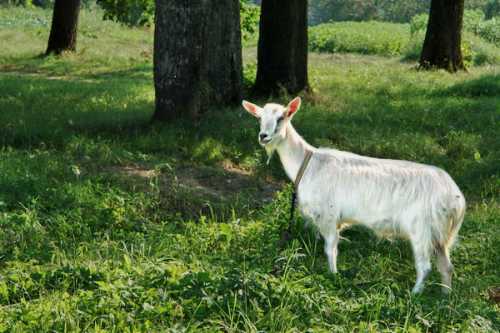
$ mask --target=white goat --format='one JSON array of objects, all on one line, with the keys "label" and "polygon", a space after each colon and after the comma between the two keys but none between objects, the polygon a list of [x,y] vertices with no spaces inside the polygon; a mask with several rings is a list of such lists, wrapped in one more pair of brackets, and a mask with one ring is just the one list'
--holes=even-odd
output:
[{"label": "white goat", "polygon": [[325,250],[331,272],[337,273],[337,246],[339,239],[339,232],[342,227],[355,224],[361,224],[373,230],[378,234],[399,236],[410,239],[414,255],[417,277],[412,293],[418,293],[422,291],[425,279],[431,268],[431,256],[435,253],[437,257],[437,265],[442,277],[443,291],[450,291],[453,267],[448,254],[463,221],[466,206],[464,197],[457,185],[446,172],[436,167],[407,161],[371,158],[333,149],[313,148],[296,131],[290,121],[300,106],[301,100],[298,96],[285,107],[277,104],[266,104],[263,108],[243,100],[243,107],[250,113],[260,119],[259,143],[265,148],[269,156],[277,150],[287,176],[293,181],[298,178],[297,194],[300,212],[314,223],[325,240]]}]

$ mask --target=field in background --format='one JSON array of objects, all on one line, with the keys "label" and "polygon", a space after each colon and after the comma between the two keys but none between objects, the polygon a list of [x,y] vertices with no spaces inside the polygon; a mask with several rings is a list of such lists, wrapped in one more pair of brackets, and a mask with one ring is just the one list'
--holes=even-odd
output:
[{"label": "field in background", "polygon": [[[467,73],[419,72],[399,58],[352,54],[310,54],[310,78],[315,94],[305,98],[303,108],[293,120],[297,129],[311,143],[378,157],[409,159],[446,168],[464,191],[469,207],[458,245],[452,256],[456,267],[454,291],[448,298],[441,295],[436,272],[432,273],[424,293],[416,297],[409,294],[415,276],[411,250],[406,242],[381,240],[363,228],[349,229],[340,245],[339,275],[329,275],[321,241],[300,225],[295,227],[295,239],[282,250],[277,246],[281,227],[286,227],[290,189],[277,157],[266,167],[264,153],[257,143],[257,123],[239,107],[209,112],[198,124],[180,122],[150,126],[154,97],[152,74],[152,31],[145,29],[132,29],[101,21],[95,13],[82,12],[78,54],[40,59],[48,36],[49,12],[0,7],[0,261],[0,332],[47,331],[154,331],[184,329],[191,331],[346,331],[451,331],[492,332],[500,330],[499,307],[489,301],[488,288],[500,285],[500,137],[500,65],[475,66]],[[255,72],[255,49],[245,49],[246,79],[249,83]]]},{"label": "field in background", "polygon": [[[370,21],[371,22],[335,22],[322,24],[309,28],[309,47],[311,51],[327,53],[352,53],[391,56],[397,56],[407,61],[418,61],[424,40],[427,21],[427,15],[420,15],[415,17],[411,24]],[[480,17],[468,25],[463,34],[462,50],[465,63],[468,67],[489,64],[500,65],[500,46],[494,43],[496,39],[500,40],[500,20],[481,21]],[[498,38],[494,33],[481,35],[481,31],[490,31],[486,29],[479,30],[486,23],[493,22],[497,25],[488,24],[492,31],[498,30]]]}]

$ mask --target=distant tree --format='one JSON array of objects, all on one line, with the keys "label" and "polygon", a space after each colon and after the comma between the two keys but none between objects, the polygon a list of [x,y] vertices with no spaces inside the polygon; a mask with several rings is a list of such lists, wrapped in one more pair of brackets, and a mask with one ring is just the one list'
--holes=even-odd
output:
[{"label": "distant tree", "polygon": [[59,54],[65,51],[75,51],[76,49],[78,20],[80,8],[80,0],[55,0],[50,34],[46,54],[50,54],[52,53]]},{"label": "distant tree", "polygon": [[489,0],[489,1],[485,7],[485,19],[488,20],[498,15],[500,15],[500,0]]},{"label": "distant tree", "polygon": [[420,59],[420,66],[422,69],[437,68],[441,68],[451,72],[455,72],[465,68],[462,55],[461,46],[461,37],[463,21],[464,5],[464,0],[432,0],[426,34]]},{"label": "distant tree", "polygon": [[241,35],[240,26],[240,0],[219,0],[215,1],[197,0],[156,0],[154,48],[154,73],[156,104],[153,119],[163,121],[183,116],[196,118],[211,105],[226,105],[240,102],[242,82]]},{"label": "distant tree", "polygon": [[258,48],[258,61],[257,76],[255,86],[255,92],[265,95],[275,92],[282,88],[286,89],[289,93],[294,94],[308,87],[308,78],[307,67],[308,57],[307,18],[307,0],[263,0],[261,6],[260,30]]},{"label": "distant tree", "polygon": [[429,12],[430,0],[336,0],[309,0],[309,14],[310,24],[314,25],[330,21],[361,21],[372,20],[402,22],[409,22],[412,17],[418,14]]}]

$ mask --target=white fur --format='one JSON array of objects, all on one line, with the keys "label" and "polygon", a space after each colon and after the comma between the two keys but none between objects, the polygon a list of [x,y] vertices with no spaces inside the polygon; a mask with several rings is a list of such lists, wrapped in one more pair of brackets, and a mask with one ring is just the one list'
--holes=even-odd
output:
[{"label": "white fur", "polygon": [[[274,104],[268,104],[263,108],[259,108],[257,114],[261,122],[261,133],[266,132],[273,138],[270,143],[262,144],[269,153],[277,151],[287,175],[293,182],[304,158],[306,150],[312,150],[313,154],[298,188],[298,206],[304,217],[308,218],[314,223],[325,240],[325,251],[327,255],[330,271],[337,273],[336,257],[340,230],[343,226],[357,224],[363,225],[373,230],[380,235],[397,236],[409,239],[414,252],[417,277],[413,292],[418,294],[423,288],[423,283],[431,268],[431,257],[435,252],[445,291],[451,289],[451,276],[453,267],[449,258],[449,252],[463,221],[466,206],[464,197],[457,185],[445,171],[436,167],[407,161],[373,158],[333,149],[318,149],[311,146],[297,133],[290,122],[292,115],[286,116],[289,108]],[[276,120],[284,115],[286,119],[279,127]]]}]

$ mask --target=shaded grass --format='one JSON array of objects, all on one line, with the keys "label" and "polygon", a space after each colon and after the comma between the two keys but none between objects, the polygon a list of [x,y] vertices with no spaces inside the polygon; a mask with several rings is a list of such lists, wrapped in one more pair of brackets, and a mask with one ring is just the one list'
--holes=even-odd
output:
[{"label": "shaded grass", "polygon": [[[152,66],[140,54],[139,40],[151,34],[106,23],[116,35],[98,37],[86,53],[45,59],[33,58],[40,50],[35,42],[16,55],[1,49],[0,55],[0,332],[45,331],[262,331],[450,331],[491,332],[500,329],[499,308],[488,300],[487,289],[499,284],[500,208],[500,103],[498,66],[486,66],[455,75],[444,72],[419,72],[393,58],[368,56],[311,54],[310,75],[315,94],[307,98],[293,123],[311,144],[338,148],[372,156],[407,159],[438,165],[448,170],[468,197],[469,207],[458,245],[452,256],[456,267],[455,288],[450,297],[440,295],[437,274],[433,272],[423,296],[410,296],[414,273],[411,250],[406,242],[380,240],[362,227],[346,231],[340,245],[339,276],[328,274],[322,243],[300,223],[294,226],[296,238],[284,248],[277,247],[280,231],[287,223],[290,187],[286,186],[269,202],[262,202],[261,181],[286,181],[277,157],[266,168],[264,154],[257,144],[257,123],[238,107],[210,111],[198,124],[183,120],[167,124],[148,124],[153,108]],[[223,182],[229,171],[240,174],[235,197],[202,192],[232,186],[210,182]],[[109,57],[104,44],[116,46],[129,43],[128,56]],[[22,40],[35,40],[36,33],[27,28],[16,32]],[[202,188],[185,180],[188,173],[196,180],[208,179]],[[254,50],[245,53],[248,68],[252,68]],[[142,37],[130,42],[128,31]]]}]

